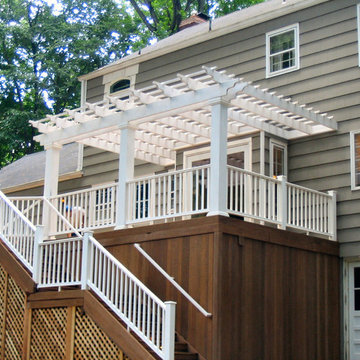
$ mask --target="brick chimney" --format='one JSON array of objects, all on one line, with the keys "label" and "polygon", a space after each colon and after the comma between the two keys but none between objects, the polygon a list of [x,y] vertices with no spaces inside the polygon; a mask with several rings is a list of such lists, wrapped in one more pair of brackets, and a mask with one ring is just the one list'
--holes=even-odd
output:
[{"label": "brick chimney", "polygon": [[201,13],[197,13],[190,16],[189,18],[182,20],[179,26],[179,31],[183,30],[186,28],[194,26],[198,24],[206,22],[209,20],[209,16],[205,14]]}]

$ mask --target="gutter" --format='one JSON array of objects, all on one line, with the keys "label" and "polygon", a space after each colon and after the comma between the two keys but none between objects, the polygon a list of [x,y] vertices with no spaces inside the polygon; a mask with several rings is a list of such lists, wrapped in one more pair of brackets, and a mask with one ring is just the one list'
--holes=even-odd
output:
[{"label": "gutter", "polygon": [[197,26],[186,29],[143,49],[139,52],[131,54],[111,64],[105,66],[88,74],[78,77],[79,81],[88,80],[143,62],[187,47],[201,43],[211,39],[262,23],[306,8],[330,1],[331,0],[270,0],[216,19],[212,21],[210,31],[208,23],[197,24]]}]

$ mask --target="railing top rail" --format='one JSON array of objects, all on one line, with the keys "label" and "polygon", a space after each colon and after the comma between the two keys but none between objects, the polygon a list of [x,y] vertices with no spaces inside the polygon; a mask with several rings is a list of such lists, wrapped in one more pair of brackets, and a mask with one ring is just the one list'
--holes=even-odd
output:
[{"label": "railing top rail", "polygon": [[7,197],[0,191],[0,198],[15,212],[17,216],[19,216],[35,233],[36,227],[23,215]]},{"label": "railing top rail", "polygon": [[200,170],[210,168],[210,164],[206,164],[208,165],[197,166],[195,167],[178,170],[166,172],[160,174],[148,176],[145,176],[130,180],[131,181],[127,181],[128,184],[146,180],[150,180],[163,177],[175,175],[184,173],[191,172],[196,170]]},{"label": "railing top rail", "polygon": [[297,189],[301,190],[305,190],[305,191],[320,195],[324,197],[331,199],[332,197],[333,196],[327,193],[316,190],[311,189],[306,187],[301,186],[293,183],[287,182],[288,185]]},{"label": "railing top rail", "polygon": [[250,175],[255,176],[262,179],[274,182],[280,184],[281,182],[281,180],[265,175],[261,174],[248,170],[232,166],[233,165],[227,165],[227,168],[232,170],[244,173]]},{"label": "railing top rail", "polygon": [[64,239],[52,240],[46,240],[40,243],[41,246],[47,246],[55,244],[68,243],[78,241],[82,241],[82,238],[80,237],[73,237],[71,238]]},{"label": "railing top rail", "polygon": [[75,195],[88,192],[99,190],[112,187],[118,184],[116,182],[112,182],[112,183],[100,185],[79,190],[63,193],[48,197],[50,199],[54,199],[61,198],[67,196]]},{"label": "railing top rail", "polygon": [[7,198],[11,200],[41,200],[44,198],[41,196],[8,196]]},{"label": "railing top rail", "polygon": [[[237,171],[251,175],[253,175],[260,178],[278,183],[281,183],[281,180],[264,175],[260,174],[247,170],[239,168],[229,165],[227,165],[228,168]],[[292,187],[310,192],[316,194],[330,198],[332,197],[331,195],[324,192],[319,191],[295,184],[287,181],[286,184]]]},{"label": "railing top rail", "polygon": [[109,259],[111,261],[117,266],[133,281],[156,302],[158,303],[161,308],[165,309],[165,303],[159,298],[149,289],[134,275],[117,259],[97,241],[94,237],[90,236],[89,239],[95,247],[96,247],[106,255]]}]

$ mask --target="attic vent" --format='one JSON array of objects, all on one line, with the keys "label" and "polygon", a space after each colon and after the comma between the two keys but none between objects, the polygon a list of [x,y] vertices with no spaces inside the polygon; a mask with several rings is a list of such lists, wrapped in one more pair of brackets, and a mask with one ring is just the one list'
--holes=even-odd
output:
[{"label": "attic vent", "polygon": [[192,15],[188,18],[184,20],[182,20],[179,26],[179,31],[183,30],[186,28],[191,27],[198,24],[206,22],[209,20],[209,16],[205,14],[201,13],[197,13],[199,14],[194,14]]},{"label": "attic vent", "polygon": [[111,85],[110,89],[110,93],[114,93],[128,88],[130,87],[130,80],[126,79],[123,79],[116,82],[112,85]]}]

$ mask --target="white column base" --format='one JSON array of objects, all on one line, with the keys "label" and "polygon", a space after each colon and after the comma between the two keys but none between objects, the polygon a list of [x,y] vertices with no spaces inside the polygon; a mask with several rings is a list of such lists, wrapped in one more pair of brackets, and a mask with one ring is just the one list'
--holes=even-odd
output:
[{"label": "white column base", "polygon": [[229,214],[227,212],[219,211],[212,211],[208,212],[206,216],[222,216],[229,217]]},{"label": "white column base", "polygon": [[126,225],[116,225],[114,228],[114,230],[122,230],[128,228],[128,226]]}]

